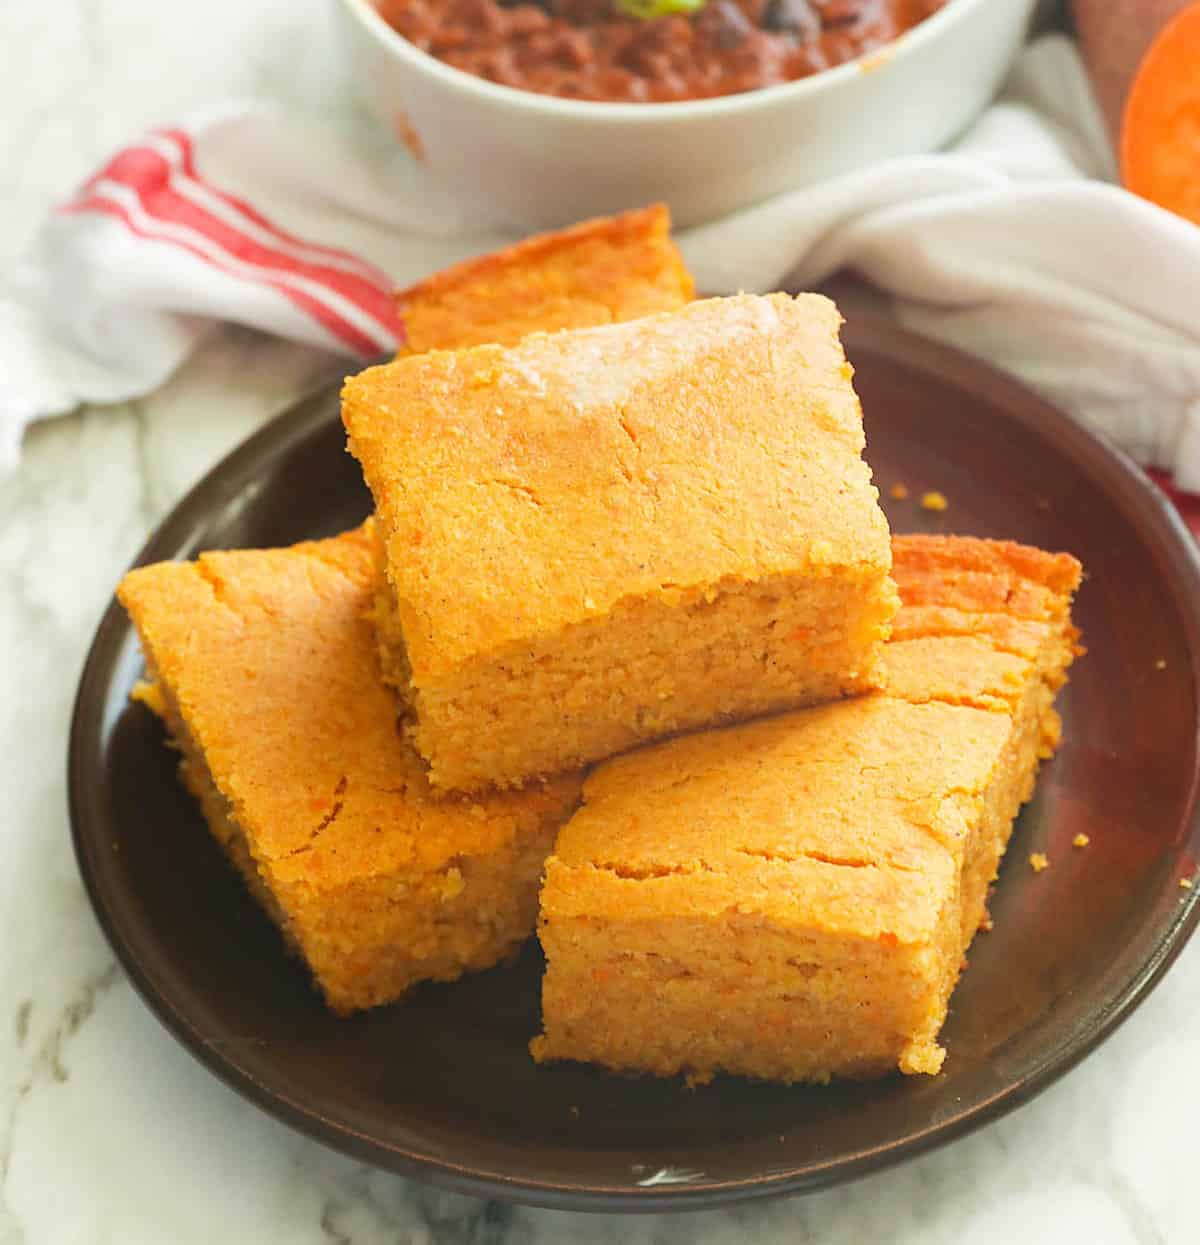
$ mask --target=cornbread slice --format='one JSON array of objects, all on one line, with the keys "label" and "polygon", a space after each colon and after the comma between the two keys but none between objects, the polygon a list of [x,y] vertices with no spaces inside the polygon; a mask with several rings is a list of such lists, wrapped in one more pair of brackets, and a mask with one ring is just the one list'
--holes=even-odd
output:
[{"label": "cornbread slice", "polygon": [[385,678],[400,690],[415,720],[412,734],[438,788],[501,786],[564,770],[671,732],[863,691],[876,683],[879,649],[896,606],[887,526],[864,462],[861,413],[838,338],[839,314],[823,297],[775,295],[696,301],[679,312],[602,328],[532,336],[511,350],[490,346],[410,357],[352,378],[344,389],[343,414],[351,445],[375,499],[390,599],[378,612]]},{"label": "cornbread slice", "polygon": [[680,308],[694,297],[694,284],[670,235],[670,215],[665,205],[659,204],[613,217],[590,220],[559,231],[538,235],[497,252],[471,259],[434,275],[396,295],[407,336],[401,354],[493,343],[512,346],[531,332],[596,326]]},{"label": "cornbread slice", "polygon": [[945,1055],[937,1040],[968,944],[986,917],[986,895],[1021,804],[1031,796],[1039,760],[1051,754],[1060,735],[1053,699],[1078,648],[1068,609],[1081,572],[1075,559],[1018,546],[967,539],[896,538],[893,564],[903,601],[885,657],[887,692],[676,739],[605,763],[585,781],[585,804],[563,828],[545,873],[539,933],[548,960],[543,993],[544,1035],[533,1042],[534,1058],[590,1060],[616,1069],[708,1080],[717,1070],[788,1082],[938,1071]]},{"label": "cornbread slice", "polygon": [[572,776],[520,792],[466,799],[433,797],[420,759],[397,728],[394,699],[379,681],[370,623],[363,617],[372,600],[374,572],[368,532],[361,530],[284,549],[206,553],[197,562],[156,564],[131,571],[117,590],[141,637],[148,674],[139,696],[166,721],[174,745],[182,754],[180,777],[199,802],[215,837],[294,949],[303,954],[330,1007],[341,1014],[391,1001],[422,980],[448,980],[498,962],[533,931],[538,880],[557,828],[577,802],[580,781]]}]

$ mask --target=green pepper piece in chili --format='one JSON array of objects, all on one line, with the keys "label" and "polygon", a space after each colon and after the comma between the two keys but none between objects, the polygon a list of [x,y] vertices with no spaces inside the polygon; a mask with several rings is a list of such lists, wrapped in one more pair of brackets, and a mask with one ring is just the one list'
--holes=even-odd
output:
[{"label": "green pepper piece in chili", "polygon": [[700,11],[704,6],[707,0],[616,0],[616,7],[625,15],[641,20],[646,20],[678,14],[690,15]]}]

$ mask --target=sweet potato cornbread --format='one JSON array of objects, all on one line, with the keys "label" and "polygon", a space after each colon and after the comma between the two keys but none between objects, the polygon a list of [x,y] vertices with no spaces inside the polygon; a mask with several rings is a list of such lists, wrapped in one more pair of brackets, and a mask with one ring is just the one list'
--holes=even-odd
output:
[{"label": "sweet potato cornbread", "polygon": [[1068,609],[1081,572],[1075,559],[1013,545],[966,539],[911,537],[894,540],[894,569],[904,603],[885,654],[888,691],[670,741],[600,765],[584,783],[585,804],[560,833],[541,894],[540,936],[548,961],[543,994],[544,1034],[532,1044],[536,1059],[584,1059],[618,1069],[706,1080],[719,1071],[789,1082],[938,1071],[945,1055],[937,1040],[966,949],[986,915],[986,895],[1021,804],[1031,796],[1039,759],[1051,755],[1060,734],[1052,699],[1078,649]]},{"label": "sweet potato cornbread", "polygon": [[385,678],[400,689],[414,717],[413,736],[438,788],[501,786],[564,770],[675,731],[864,691],[876,684],[879,649],[896,606],[887,527],[864,461],[861,413],[838,337],[839,314],[824,297],[774,295],[696,301],[680,311],[608,327],[532,336],[510,350],[493,346],[412,356],[353,377],[343,389],[343,420],[375,500],[390,599],[380,613]]},{"label": "sweet potato cornbread", "polygon": [[163,718],[182,757],[180,771],[214,834],[254,894],[307,962],[330,1007],[342,1013],[391,1001],[422,980],[448,980],[498,962],[532,932],[540,871],[558,827],[578,801],[579,780],[570,776],[520,792],[465,799],[433,796],[421,760],[397,729],[394,699],[379,680],[371,626],[364,616],[372,600],[374,573],[369,534],[361,530],[333,539],[283,549],[206,553],[195,563],[162,563],[130,571],[117,592],[141,636],[148,673],[140,697]]},{"label": "sweet potato cornbread", "polygon": [[566,229],[538,235],[494,253],[472,259],[435,274],[396,296],[407,335],[401,354],[485,344],[514,345],[530,332],[597,326],[679,308],[693,299],[694,284],[670,235],[670,215],[662,204],[610,217],[586,221]]}]

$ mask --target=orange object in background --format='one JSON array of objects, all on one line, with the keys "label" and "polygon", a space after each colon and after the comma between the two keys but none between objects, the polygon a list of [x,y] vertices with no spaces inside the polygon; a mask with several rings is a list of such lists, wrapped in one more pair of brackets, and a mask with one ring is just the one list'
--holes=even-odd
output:
[{"label": "orange object in background", "polygon": [[1119,141],[1122,113],[1132,80],[1156,35],[1182,10],[1188,8],[1195,0],[1071,0],[1071,13],[1083,59],[1114,144]]},{"label": "orange object in background", "polygon": [[1200,225],[1200,2],[1178,13],[1158,35],[1140,65],[1126,101],[1120,137],[1121,180],[1129,190]]}]

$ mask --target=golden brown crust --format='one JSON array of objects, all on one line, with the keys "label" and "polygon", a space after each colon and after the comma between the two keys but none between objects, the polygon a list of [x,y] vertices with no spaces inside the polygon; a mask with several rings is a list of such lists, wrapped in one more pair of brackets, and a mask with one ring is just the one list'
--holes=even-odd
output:
[{"label": "golden brown crust", "polygon": [[1066,553],[1050,553],[1014,543],[962,537],[901,536],[893,538],[893,571],[903,601],[884,655],[885,687],[912,700],[931,699],[986,708],[1012,707],[1019,702],[1032,672],[1049,662],[1064,669],[1081,651],[1069,619],[1070,601],[1083,576],[1079,561]]},{"label": "golden brown crust", "polygon": [[1027,657],[1035,654],[1044,637],[1044,625],[1038,622],[995,613],[977,612],[932,603],[925,605],[905,605],[893,620],[891,640],[895,642],[932,637],[943,638],[955,635],[974,636],[988,640],[996,649]]},{"label": "golden brown crust", "polygon": [[1064,600],[1078,588],[1083,573],[1079,561],[1067,553],[1050,553],[1014,542],[947,536],[907,535],[893,537],[893,571],[905,608],[934,603],[963,610],[988,611],[1020,618],[1044,618],[1062,610]]},{"label": "golden brown crust", "polygon": [[493,253],[462,262],[396,294],[398,307],[405,324],[406,338],[401,354],[490,343],[512,345],[531,332],[596,326],[679,308],[694,297],[694,284],[670,235],[670,215],[665,205],[658,204],[616,216],[589,220],[565,229],[539,235]]},{"label": "golden brown crust", "polygon": [[383,663],[385,679],[404,678],[401,695],[414,712],[413,736],[437,788],[472,790],[569,770],[656,737],[863,691],[877,685],[879,651],[896,604],[887,527],[864,460],[861,412],[838,336],[841,319],[832,303],[818,295],[719,298],[617,326],[530,336],[511,349],[489,346],[412,356],[350,379],[343,393],[343,419],[376,503],[391,594],[378,611],[381,638],[396,654]]},{"label": "golden brown crust", "polygon": [[376,504],[415,683],[448,673],[481,654],[606,614],[619,603],[700,586],[731,587],[776,573],[886,570],[890,560],[887,528],[864,462],[860,409],[837,334],[840,318],[833,304],[816,294],[702,300],[674,314],[574,333],[535,335],[509,351],[493,346],[409,357],[351,378],[343,393],[343,417]]},{"label": "golden brown crust", "polygon": [[1078,633],[1069,620],[1072,598],[1083,572],[1078,560],[1065,553],[1049,553],[1005,540],[984,540],[971,537],[894,537],[893,542],[893,573],[900,590],[901,605],[884,658],[888,690],[914,700],[937,700],[985,708],[1010,707],[1020,700],[1030,672],[1050,660],[1064,668],[1084,651],[1077,645]]}]

